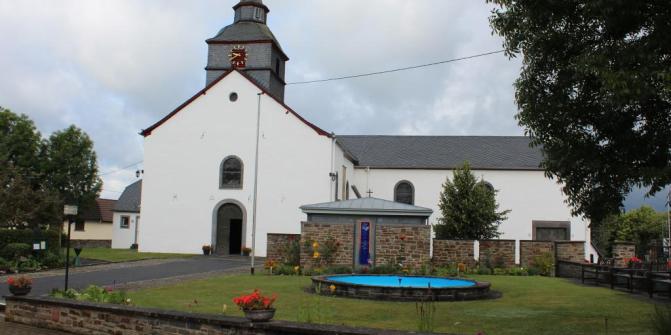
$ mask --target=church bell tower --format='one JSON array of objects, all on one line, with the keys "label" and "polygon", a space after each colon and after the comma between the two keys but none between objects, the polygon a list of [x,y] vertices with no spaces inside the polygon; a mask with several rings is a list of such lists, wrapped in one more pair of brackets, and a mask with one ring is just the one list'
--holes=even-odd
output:
[{"label": "church bell tower", "polygon": [[269,11],[268,7],[264,5],[262,0],[242,0],[232,8],[235,10],[234,23],[225,27],[218,32],[216,36],[207,40],[208,48],[208,61],[206,69],[206,84],[209,84],[226,71],[235,68],[246,73],[278,100],[284,101],[285,77],[285,64],[289,59],[283,51],[278,41],[266,24]]}]

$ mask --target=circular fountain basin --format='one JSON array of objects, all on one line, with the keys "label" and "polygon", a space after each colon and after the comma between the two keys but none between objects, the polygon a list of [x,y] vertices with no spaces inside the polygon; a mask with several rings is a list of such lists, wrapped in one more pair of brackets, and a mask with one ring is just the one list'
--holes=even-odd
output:
[{"label": "circular fountain basin", "polygon": [[490,283],[473,281],[467,279],[423,276],[373,275],[331,275],[312,277],[312,284],[314,291],[326,295],[333,295],[363,299],[413,301],[429,300],[440,301],[463,300],[470,300],[488,298],[489,294]]}]

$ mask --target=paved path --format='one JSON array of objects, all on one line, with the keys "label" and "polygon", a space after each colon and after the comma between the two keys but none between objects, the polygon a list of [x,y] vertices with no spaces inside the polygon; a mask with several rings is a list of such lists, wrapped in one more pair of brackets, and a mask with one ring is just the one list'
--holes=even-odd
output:
[{"label": "paved path", "polygon": [[[182,278],[201,277],[205,274],[212,274],[249,270],[249,258],[237,256],[225,257],[211,257],[197,256],[192,258],[165,260],[153,260],[112,264],[78,268],[70,273],[70,287],[80,289],[92,284],[103,286],[134,284],[141,282],[159,282],[173,278]],[[30,296],[49,294],[53,288],[63,289],[64,283],[64,270],[55,270],[30,276],[34,278],[33,287]],[[10,294],[4,276],[0,281],[0,297]],[[264,263],[257,260],[260,265]]]}]

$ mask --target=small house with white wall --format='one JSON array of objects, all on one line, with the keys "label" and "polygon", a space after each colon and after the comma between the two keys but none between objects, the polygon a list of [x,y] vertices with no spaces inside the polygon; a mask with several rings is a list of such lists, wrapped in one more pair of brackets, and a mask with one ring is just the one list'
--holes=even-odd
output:
[{"label": "small house with white wall", "polygon": [[119,249],[126,249],[137,246],[140,218],[140,203],[142,188],[142,180],[139,180],[126,187],[113,208],[113,225],[112,248]]},{"label": "small house with white wall", "polygon": [[[199,253],[203,244],[211,244],[218,254],[239,254],[242,247],[252,247],[257,257],[266,255],[266,237],[268,233],[299,233],[305,217],[299,206],[358,198],[373,197],[431,209],[428,224],[436,224],[440,218],[438,203],[442,185],[455,169],[467,161],[476,175],[498,191],[496,196],[501,208],[512,210],[500,228],[503,239],[525,240],[540,239],[585,241],[586,252],[590,254],[588,222],[581,217],[572,216],[559,183],[546,177],[540,166],[543,157],[540,148],[531,148],[529,138],[518,136],[412,136],[336,135],[311,123],[284,102],[286,54],[266,24],[269,9],[261,0],[242,1],[234,6],[234,22],[206,41],[209,47],[205,87],[177,108],[140,132],[144,139],[144,175],[142,183],[138,182],[126,189],[115,208],[114,247],[126,248],[137,242],[141,251]],[[142,226],[138,229],[140,197],[141,188]],[[126,193],[134,200],[129,208]]]},{"label": "small house with white wall", "polygon": [[[89,248],[93,247],[98,248],[107,248],[111,247],[113,231],[113,214],[112,210],[115,205],[116,201],[111,199],[104,199],[98,198],[91,208],[87,208],[82,211],[70,228],[72,246]],[[63,231],[66,235],[68,231],[68,223],[66,220],[63,225]]]}]

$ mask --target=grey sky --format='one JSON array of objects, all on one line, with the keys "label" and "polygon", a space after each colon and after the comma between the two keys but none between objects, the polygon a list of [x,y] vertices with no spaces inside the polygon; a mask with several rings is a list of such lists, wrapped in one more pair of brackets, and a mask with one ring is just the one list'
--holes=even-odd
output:
[{"label": "grey sky", "polygon": [[[207,47],[204,41],[233,20],[233,6],[238,0],[181,1],[169,0],[150,0],[10,1],[0,0],[0,74],[0,105],[30,116],[45,135],[74,123],[91,135],[95,142],[102,172],[109,172],[142,160],[142,138],[136,133],[169,112],[204,86]],[[269,25],[291,59],[287,65],[287,82],[367,72],[437,61],[501,49],[501,38],[492,34],[487,21],[492,7],[484,1],[458,0],[318,0],[265,0],[270,10]],[[499,54],[476,59],[406,72],[335,82],[287,87],[286,102],[307,119],[327,130],[346,134],[523,135],[514,118],[515,110],[513,84],[521,63]],[[126,185],[135,180],[134,168],[104,176],[104,197],[116,198]]]}]

